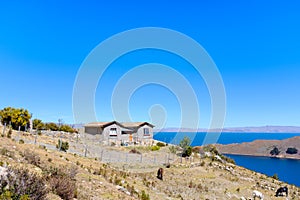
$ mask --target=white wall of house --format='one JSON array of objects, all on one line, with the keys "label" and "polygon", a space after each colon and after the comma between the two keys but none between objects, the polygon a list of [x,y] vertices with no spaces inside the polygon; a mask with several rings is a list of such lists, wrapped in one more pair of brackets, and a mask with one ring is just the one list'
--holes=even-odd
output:
[{"label": "white wall of house", "polygon": [[148,144],[148,146],[151,142],[152,144],[153,134],[153,128],[150,126],[146,124],[138,128],[136,133],[137,139],[141,144]]},{"label": "white wall of house", "polygon": [[[133,131],[132,130],[132,134],[128,134],[130,133],[132,128],[125,128],[117,123],[114,123],[102,129],[101,126],[86,126],[85,129],[85,133],[90,134],[90,136],[95,136],[99,137],[98,141],[102,141],[104,144],[109,145],[113,142],[114,143],[120,146],[122,142],[124,143],[137,142],[141,145],[151,145],[153,141],[153,127],[146,124],[142,126],[137,128],[135,132]],[[132,136],[132,141],[130,141],[130,135],[133,135]],[[126,134],[122,134],[122,131],[126,131]]]}]

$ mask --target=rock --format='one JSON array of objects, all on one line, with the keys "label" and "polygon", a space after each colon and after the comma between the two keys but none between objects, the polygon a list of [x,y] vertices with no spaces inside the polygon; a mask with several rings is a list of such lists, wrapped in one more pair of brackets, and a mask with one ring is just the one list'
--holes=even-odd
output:
[{"label": "rock", "polygon": [[0,178],[5,177],[7,176],[8,172],[7,173],[7,168],[3,167],[0,166]]}]

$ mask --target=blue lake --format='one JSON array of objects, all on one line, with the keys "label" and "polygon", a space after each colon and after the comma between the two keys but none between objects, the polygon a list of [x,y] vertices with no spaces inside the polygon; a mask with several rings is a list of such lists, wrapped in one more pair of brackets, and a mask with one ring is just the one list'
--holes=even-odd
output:
[{"label": "blue lake", "polygon": [[[219,137],[218,138],[217,143],[222,144],[240,143],[245,142],[250,142],[256,140],[262,139],[273,140],[280,140],[290,138],[296,136],[300,136],[300,133],[221,133]],[[203,132],[194,133],[188,132],[179,133],[173,132],[159,132],[154,134],[154,139],[157,140],[169,143],[175,144],[179,144],[180,141],[186,136],[187,136],[195,139],[192,139],[192,146],[199,146],[203,144],[204,139],[207,133]]]},{"label": "blue lake", "polygon": [[[284,181],[288,183],[296,185],[300,188],[300,160],[284,159],[280,159],[265,157],[246,156],[240,155],[227,155],[235,160],[236,164],[242,166],[251,170],[255,171],[271,176],[277,174],[280,180]],[[240,143],[245,142],[249,142],[260,139],[271,140],[277,139],[280,140],[290,138],[296,136],[300,136],[300,133],[222,133],[218,139],[216,143],[223,144]],[[154,139],[162,141],[169,143],[178,144],[183,138],[185,136],[192,138],[192,146],[202,145],[206,134],[202,132],[198,133],[185,133],[165,132],[159,132],[154,135]]]},{"label": "blue lake", "polygon": [[229,157],[235,160],[236,164],[240,166],[242,166],[248,169],[259,172],[265,174],[269,176],[273,176],[274,174],[278,174],[279,179],[285,182],[296,185],[300,188],[300,160],[284,159],[283,159],[264,157],[244,156],[238,155],[226,155]]}]

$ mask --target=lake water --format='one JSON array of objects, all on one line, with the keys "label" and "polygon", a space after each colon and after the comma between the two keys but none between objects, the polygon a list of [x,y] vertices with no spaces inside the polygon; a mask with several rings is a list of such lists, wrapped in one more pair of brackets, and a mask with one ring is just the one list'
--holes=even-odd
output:
[{"label": "lake water", "polygon": [[[285,159],[281,159],[265,157],[246,156],[240,155],[227,155],[235,160],[236,164],[242,166],[251,170],[255,171],[271,176],[277,174],[280,180],[284,181],[288,183],[296,185],[300,188],[300,160]],[[280,140],[290,138],[296,136],[300,136],[300,133],[222,133],[216,143],[223,144],[249,142],[260,139],[271,140],[277,139]],[[154,135],[154,139],[162,141],[169,143],[177,144],[181,141],[184,135],[195,139],[192,142],[192,146],[202,145],[205,137],[206,133],[185,133],[165,132],[159,132]]]},{"label": "lake water", "polygon": [[283,159],[264,157],[244,156],[238,155],[226,155],[229,157],[235,160],[236,164],[240,166],[242,166],[248,169],[259,172],[265,174],[269,176],[273,176],[274,174],[278,174],[279,179],[285,182],[296,185],[300,188],[300,160],[284,159]]},{"label": "lake water", "polygon": [[[276,139],[280,140],[290,138],[296,136],[300,136],[300,133],[221,133],[219,138],[216,143],[223,144],[240,143],[245,142],[249,142],[260,139],[272,140]],[[154,134],[154,139],[157,140],[169,143],[175,144],[179,144],[180,141],[186,136],[191,137],[189,138],[194,138],[191,145],[194,146],[202,145],[205,137],[206,133],[202,132],[194,133],[187,132],[185,133],[167,132],[159,132]]]}]

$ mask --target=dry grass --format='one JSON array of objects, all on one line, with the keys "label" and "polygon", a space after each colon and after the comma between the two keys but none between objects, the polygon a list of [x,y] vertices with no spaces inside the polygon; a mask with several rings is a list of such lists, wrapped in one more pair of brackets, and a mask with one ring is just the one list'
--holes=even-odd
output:
[{"label": "dry grass", "polygon": [[[234,165],[220,163],[216,161],[212,161],[208,158],[202,160],[198,159],[199,165],[195,167],[194,163],[189,161],[177,162],[172,164],[170,168],[164,168],[164,181],[158,180],[156,176],[158,165],[131,163],[119,163],[107,164],[99,162],[96,158],[87,158],[69,153],[59,152],[56,150],[45,149],[33,144],[21,144],[3,136],[0,141],[0,158],[2,165],[7,165],[13,168],[18,168],[23,167],[34,173],[44,175],[47,179],[49,190],[46,199],[72,199],[74,196],[78,199],[121,199],[125,200],[130,199],[140,199],[145,198],[148,194],[150,199],[227,199],[238,199],[241,197],[251,198],[252,191],[255,189],[261,191],[264,195],[266,199],[274,199],[275,190],[281,185],[286,185],[286,184],[263,175]],[[290,195],[289,199],[298,198],[300,189],[294,186],[289,185]],[[43,142],[54,141],[52,137],[41,136]],[[62,171],[56,171],[52,169],[65,169]],[[17,134],[13,131],[12,138]],[[123,151],[130,151],[127,147]],[[162,147],[162,152],[167,150]],[[232,166],[232,171],[227,169]],[[285,199],[280,197],[275,199]],[[145,190],[145,194],[141,193]]]}]

